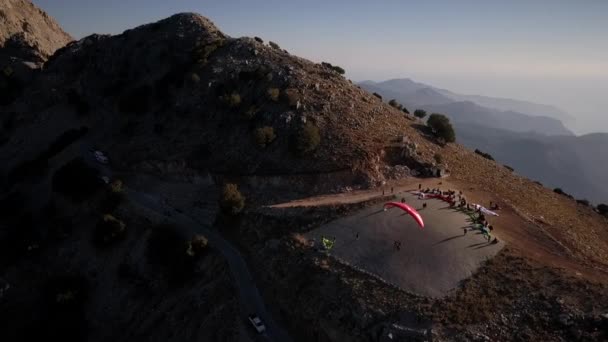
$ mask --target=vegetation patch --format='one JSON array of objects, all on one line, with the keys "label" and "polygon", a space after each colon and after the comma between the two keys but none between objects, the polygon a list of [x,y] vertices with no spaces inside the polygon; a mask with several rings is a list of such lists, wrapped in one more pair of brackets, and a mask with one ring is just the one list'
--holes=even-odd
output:
[{"label": "vegetation patch", "polygon": [[434,113],[429,116],[429,118],[427,121],[427,125],[431,128],[436,136],[441,139],[448,143],[455,142],[456,138],[455,132],[450,122],[449,118],[442,114]]},{"label": "vegetation patch", "polygon": [[306,123],[300,130],[296,136],[295,143],[297,152],[301,154],[307,154],[313,152],[320,144],[321,138],[320,133],[318,127],[311,122],[312,121],[307,121]]},{"label": "vegetation patch", "polygon": [[237,185],[229,183],[224,185],[219,202],[220,207],[223,212],[228,215],[236,215],[240,213],[243,209],[245,205],[245,198],[240,192]]},{"label": "vegetation patch", "polygon": [[424,110],[420,109],[416,109],[414,112],[414,116],[420,119],[422,119],[427,116],[427,112]]},{"label": "vegetation patch", "polygon": [[486,159],[494,161],[494,159],[489,153],[485,153],[478,149],[474,149],[476,150],[474,152],[479,155]]},{"label": "vegetation patch", "polygon": [[263,127],[257,128],[254,133],[255,142],[259,147],[264,148],[274,141],[275,137],[276,138],[273,127],[265,126]]}]

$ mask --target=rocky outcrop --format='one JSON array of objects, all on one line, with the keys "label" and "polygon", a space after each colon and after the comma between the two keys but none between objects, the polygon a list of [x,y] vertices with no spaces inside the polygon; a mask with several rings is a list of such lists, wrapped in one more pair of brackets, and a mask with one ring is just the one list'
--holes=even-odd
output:
[{"label": "rocky outcrop", "polygon": [[71,36],[64,32],[54,19],[35,6],[28,0],[2,0],[0,4],[0,106],[12,103],[32,80],[37,69],[58,49],[62,47],[72,40]]},{"label": "rocky outcrop", "polygon": [[57,24],[53,18],[33,4],[28,0],[3,0],[0,4],[0,54],[4,54],[22,60],[37,63],[42,63],[47,59],[58,49],[64,46],[73,39]]}]

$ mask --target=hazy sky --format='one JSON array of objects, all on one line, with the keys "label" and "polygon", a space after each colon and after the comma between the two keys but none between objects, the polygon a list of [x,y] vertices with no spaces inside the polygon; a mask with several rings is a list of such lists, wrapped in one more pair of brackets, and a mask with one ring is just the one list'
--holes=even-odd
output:
[{"label": "hazy sky", "polygon": [[326,61],[345,67],[348,77],[356,81],[367,79],[379,80],[405,77],[457,92],[516,98],[555,105],[565,110],[578,120],[570,126],[579,133],[601,131],[608,132],[608,116],[603,113],[608,107],[608,0],[496,0],[397,1],[319,0],[287,1],[267,0],[33,0],[37,4],[56,18],[65,30],[77,38],[93,33],[118,33],[141,24],[158,20],[178,12],[198,12],[210,18],[223,31],[232,36],[257,36],[274,41],[292,53],[316,61]]}]

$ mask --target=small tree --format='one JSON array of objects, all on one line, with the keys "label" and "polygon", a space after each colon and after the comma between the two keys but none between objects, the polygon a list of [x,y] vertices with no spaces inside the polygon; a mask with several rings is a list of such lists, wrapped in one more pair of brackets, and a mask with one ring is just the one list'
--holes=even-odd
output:
[{"label": "small tree", "polygon": [[240,213],[243,209],[245,204],[245,200],[244,196],[240,193],[236,184],[229,184],[224,185],[221,196],[220,201],[220,207],[224,213],[231,215],[236,215]]},{"label": "small tree", "polygon": [[608,205],[602,203],[597,206],[598,213],[604,216],[608,216]]},{"label": "small tree", "polygon": [[434,130],[436,136],[445,140],[445,142],[454,142],[456,138],[455,136],[455,132],[448,118],[444,114],[432,113],[427,121],[427,125]]},{"label": "small tree", "polygon": [[332,66],[332,69],[341,75],[344,75],[345,74],[345,70],[342,68],[338,66]]},{"label": "small tree", "polygon": [[277,88],[269,88],[267,92],[269,97],[272,101],[276,102],[279,100],[280,90]]},{"label": "small tree", "polygon": [[437,164],[441,164],[443,161],[442,155],[438,153],[437,152],[434,156],[434,159]]},{"label": "small tree", "polygon": [[258,145],[259,146],[263,148],[269,145],[276,138],[273,127],[265,126],[264,127],[258,128],[255,131],[254,136],[255,140]]},{"label": "small tree", "polygon": [[320,143],[320,138],[321,140],[319,129],[312,122],[308,121],[301,130],[297,136],[297,149],[300,153],[304,154],[309,153],[313,151],[317,148]]},{"label": "small tree", "polygon": [[410,113],[406,107],[404,106],[401,108],[404,113],[409,114],[410,114]]},{"label": "small tree", "polygon": [[379,94],[375,92],[372,94],[379,99],[382,100],[382,96]]},{"label": "small tree", "polygon": [[276,43],[272,41],[268,41],[270,42],[268,43],[271,48],[272,46],[272,48],[280,50],[280,46]]},{"label": "small tree", "polygon": [[414,112],[414,116],[418,118],[423,119],[425,116],[426,118],[427,112],[424,110],[420,109],[416,109]]},{"label": "small tree", "polygon": [[397,99],[392,99],[387,103],[391,106],[395,108],[400,109],[401,107],[401,105],[395,100]]},{"label": "small tree", "polygon": [[187,252],[186,252],[189,256],[193,257],[197,257],[201,255],[207,250],[208,244],[208,240],[205,236],[201,235],[195,235],[188,243]]},{"label": "small tree", "polygon": [[241,96],[237,93],[233,93],[229,95],[224,97],[224,101],[232,108],[239,107],[242,101]]}]

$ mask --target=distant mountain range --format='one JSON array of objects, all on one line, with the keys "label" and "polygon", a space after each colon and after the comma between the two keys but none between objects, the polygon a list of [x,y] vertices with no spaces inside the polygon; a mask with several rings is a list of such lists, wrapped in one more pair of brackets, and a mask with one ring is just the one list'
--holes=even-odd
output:
[{"label": "distant mountain range", "polygon": [[559,118],[568,120],[571,116],[555,107],[511,99],[489,97],[474,95],[462,95],[446,90],[415,82],[409,79],[394,79],[382,82],[365,81],[360,83],[361,88],[382,95],[385,100],[395,99],[408,108],[412,112],[418,108],[447,115],[455,126],[458,142],[472,149],[479,149],[490,154],[499,162],[513,167],[515,171],[525,176],[539,181],[551,188],[560,188],[578,198],[584,198],[596,203],[608,203],[608,185],[605,174],[605,167],[608,163],[608,134],[600,133],[576,136],[563,125]]},{"label": "distant mountain range", "polygon": [[395,99],[413,111],[418,108],[433,112],[445,113],[456,123],[466,124],[470,122],[478,123],[480,119],[484,121],[484,126],[519,132],[534,132],[547,135],[574,135],[571,131],[566,128],[560,120],[569,118],[568,114],[556,108],[551,106],[510,99],[488,97],[476,95],[462,95],[446,90],[415,82],[409,79],[394,79],[382,82],[365,81],[358,84],[363,88],[371,92],[376,92],[388,100]]}]

